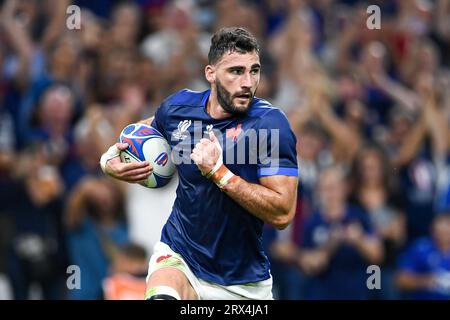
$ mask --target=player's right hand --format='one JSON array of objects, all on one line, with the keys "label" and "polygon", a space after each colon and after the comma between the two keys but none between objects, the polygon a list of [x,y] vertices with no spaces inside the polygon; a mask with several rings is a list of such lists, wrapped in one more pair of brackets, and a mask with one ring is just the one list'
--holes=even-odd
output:
[{"label": "player's right hand", "polygon": [[108,175],[119,180],[125,181],[131,183],[137,183],[144,182],[149,176],[153,170],[152,166],[150,165],[148,161],[139,162],[125,163],[121,162],[120,157],[120,151],[126,150],[129,144],[121,143],[116,143],[113,147],[109,149],[107,153],[110,153],[111,155],[106,162],[102,168],[103,172]]}]

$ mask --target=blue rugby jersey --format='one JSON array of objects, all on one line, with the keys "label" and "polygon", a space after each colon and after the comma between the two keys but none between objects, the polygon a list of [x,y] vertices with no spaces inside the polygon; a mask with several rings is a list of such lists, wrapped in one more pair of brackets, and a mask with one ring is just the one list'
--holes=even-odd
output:
[{"label": "blue rugby jersey", "polygon": [[436,279],[436,283],[432,288],[415,290],[407,293],[406,299],[429,300],[450,300],[450,253],[441,251],[430,236],[417,239],[411,246],[407,248],[403,254],[399,258],[399,270],[405,271],[417,275],[428,275],[432,274]]},{"label": "blue rugby jersey", "polygon": [[269,278],[269,262],[263,250],[262,239],[263,221],[248,212],[218,188],[214,183],[202,176],[199,170],[189,157],[196,143],[203,137],[209,137],[207,133],[212,127],[222,146],[224,163],[230,171],[251,183],[259,183],[259,177],[277,175],[298,176],[296,148],[296,139],[284,114],[265,100],[254,98],[247,114],[218,120],[211,117],[206,111],[206,105],[211,91],[197,92],[184,89],[168,97],[157,110],[152,126],[161,132],[172,147],[172,157],[177,166],[179,181],[176,198],[171,214],[162,231],[161,241],[167,244],[176,252],[182,255],[195,275],[201,279],[223,285],[233,285],[261,281]]}]

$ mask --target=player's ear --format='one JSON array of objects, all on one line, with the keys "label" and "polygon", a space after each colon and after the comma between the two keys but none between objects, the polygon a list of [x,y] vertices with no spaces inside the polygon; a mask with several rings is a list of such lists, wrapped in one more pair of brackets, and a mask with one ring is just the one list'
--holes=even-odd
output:
[{"label": "player's ear", "polygon": [[212,84],[215,83],[215,70],[214,66],[210,65],[207,65],[205,68],[205,76],[208,82]]}]

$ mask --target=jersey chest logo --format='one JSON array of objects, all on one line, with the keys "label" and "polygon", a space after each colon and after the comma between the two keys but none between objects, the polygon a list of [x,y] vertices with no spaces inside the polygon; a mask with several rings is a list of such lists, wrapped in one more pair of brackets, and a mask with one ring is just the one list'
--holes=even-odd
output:
[{"label": "jersey chest logo", "polygon": [[241,133],[242,129],[241,131],[242,124],[238,124],[236,127],[236,128],[227,129],[226,132],[226,138],[230,138],[236,143],[238,138]]},{"label": "jersey chest logo", "polygon": [[172,139],[175,140],[182,140],[186,139],[189,135],[189,134],[187,131],[187,129],[191,126],[192,122],[191,120],[182,120],[184,121],[180,121],[176,130],[172,132]]}]

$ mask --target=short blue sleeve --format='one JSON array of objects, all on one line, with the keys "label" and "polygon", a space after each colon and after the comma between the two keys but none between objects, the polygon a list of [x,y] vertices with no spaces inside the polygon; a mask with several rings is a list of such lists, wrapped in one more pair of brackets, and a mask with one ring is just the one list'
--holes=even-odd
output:
[{"label": "short blue sleeve", "polygon": [[167,97],[158,108],[156,111],[153,121],[151,124],[152,127],[156,129],[169,141],[165,128],[165,124],[170,103],[170,98],[172,97]]},{"label": "short blue sleeve", "polygon": [[296,138],[284,113],[278,109],[272,109],[260,118],[259,128],[258,177],[278,175],[293,176],[298,176],[298,171],[296,147]]}]

